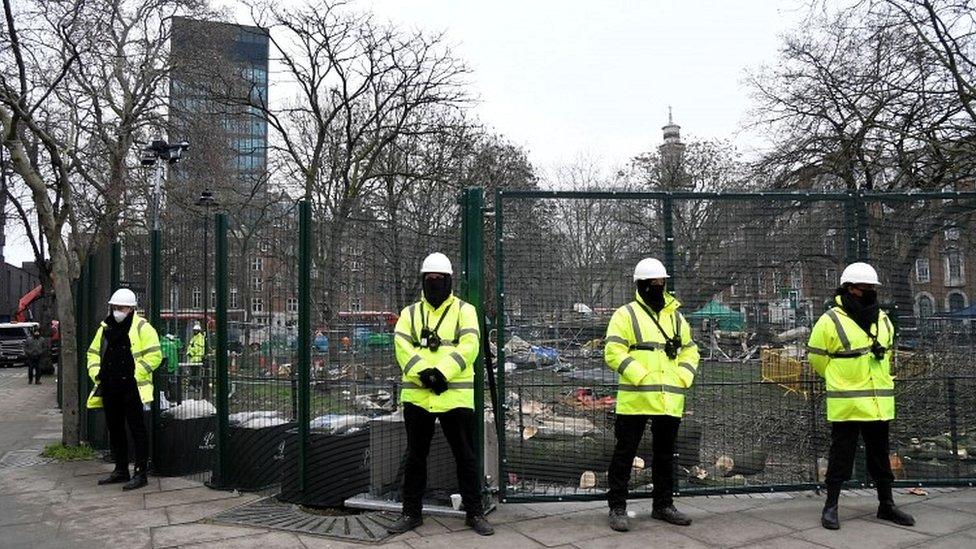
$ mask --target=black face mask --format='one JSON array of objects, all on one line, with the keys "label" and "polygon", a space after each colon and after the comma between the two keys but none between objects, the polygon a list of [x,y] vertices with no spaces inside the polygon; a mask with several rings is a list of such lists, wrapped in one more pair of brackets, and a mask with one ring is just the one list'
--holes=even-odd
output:
[{"label": "black face mask", "polygon": [[450,274],[437,278],[429,278],[425,276],[423,280],[423,294],[428,303],[436,309],[451,295],[452,281]]},{"label": "black face mask", "polygon": [[663,308],[665,304],[664,291],[665,293],[665,285],[657,285],[651,284],[651,280],[638,280],[636,283],[638,294],[647,306],[656,312],[660,312]]},{"label": "black face mask", "polygon": [[860,297],[856,297],[851,293],[849,288],[841,287],[837,293],[841,299],[842,306],[845,311],[865,332],[870,334],[871,326],[878,321],[879,313],[880,309],[877,300],[877,292],[874,290],[865,290]]},{"label": "black face mask", "polygon": [[860,298],[856,298],[864,305],[869,306],[877,304],[877,291],[872,289],[862,291],[862,294]]}]

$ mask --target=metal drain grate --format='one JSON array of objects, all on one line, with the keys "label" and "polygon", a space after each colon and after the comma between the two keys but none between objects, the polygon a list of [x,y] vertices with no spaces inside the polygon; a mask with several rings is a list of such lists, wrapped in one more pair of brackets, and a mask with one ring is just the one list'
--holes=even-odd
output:
[{"label": "metal drain grate", "polygon": [[395,513],[375,512],[346,516],[324,516],[306,512],[296,505],[281,502],[272,497],[268,497],[212,516],[208,520],[212,522],[250,526],[255,526],[363,542],[380,542],[392,536],[385,529],[397,519]]},{"label": "metal drain grate", "polygon": [[0,460],[0,468],[19,467],[27,467],[52,463],[56,460],[50,458],[46,458],[39,455],[42,450],[36,449],[26,449],[7,452]]}]

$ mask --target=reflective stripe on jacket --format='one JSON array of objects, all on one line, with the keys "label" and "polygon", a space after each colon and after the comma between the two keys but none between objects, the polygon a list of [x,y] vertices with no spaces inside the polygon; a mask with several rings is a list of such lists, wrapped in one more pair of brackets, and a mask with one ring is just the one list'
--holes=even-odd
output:
[{"label": "reflective stripe on jacket", "polygon": [[[161,364],[162,356],[158,336],[154,328],[143,318],[133,312],[133,319],[128,333],[134,365],[134,376],[142,403],[150,403],[153,399],[152,372]],[[87,401],[87,408],[101,408],[103,404],[100,390],[99,379],[100,366],[103,359],[107,344],[107,339],[102,336],[106,325],[102,321],[87,351],[87,366],[88,374],[94,385]]]},{"label": "reflective stripe on jacket", "polygon": [[[658,322],[667,334],[662,333],[649,315],[640,296],[636,295],[635,301],[617,309],[611,318],[606,334],[604,355],[607,366],[619,375],[616,413],[626,415],[668,415],[678,417],[683,416],[685,396],[692,385],[699,363],[699,350],[692,338],[691,328],[679,311],[680,302],[666,292],[665,305],[658,315]],[[673,337],[676,332],[681,334],[681,346],[675,360],[669,359],[664,350],[667,337]]]},{"label": "reflective stripe on jacket", "polygon": [[[477,312],[474,306],[463,301],[452,294],[441,306],[435,309],[424,299],[403,309],[395,328],[395,355],[402,372],[401,402],[408,402],[434,413],[444,412],[457,408],[474,408],[474,365],[480,350],[480,332]],[[439,395],[423,387],[419,378],[419,373],[430,368],[438,369],[448,381],[448,390]],[[442,343],[436,352],[421,346],[421,334],[426,319],[428,329],[432,330],[440,322],[437,332]]]},{"label": "reflective stripe on jacket", "polygon": [[865,421],[892,420],[895,416],[894,378],[891,374],[891,360],[894,337],[894,331],[891,321],[883,311],[879,312],[878,320],[871,328],[871,333],[876,335],[877,342],[887,349],[882,359],[877,359],[871,351],[873,341],[842,308],[837,296],[836,305],[819,318],[812,331],[807,348],[809,361],[813,369],[825,379],[827,394],[827,421]]}]

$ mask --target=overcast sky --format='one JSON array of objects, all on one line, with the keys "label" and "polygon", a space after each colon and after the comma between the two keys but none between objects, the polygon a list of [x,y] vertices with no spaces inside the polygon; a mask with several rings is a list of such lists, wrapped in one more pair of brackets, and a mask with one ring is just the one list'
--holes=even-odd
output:
[{"label": "overcast sky", "polygon": [[[763,144],[755,138],[738,132],[747,121],[748,93],[742,83],[746,69],[775,61],[780,34],[792,26],[803,11],[804,1],[766,0],[733,1],[707,0],[585,0],[495,0],[489,3],[464,0],[361,0],[353,4],[374,11],[380,19],[432,31],[445,31],[457,54],[473,68],[472,83],[480,101],[474,111],[482,122],[528,149],[531,161],[544,172],[580,156],[596,159],[607,169],[618,167],[635,155],[659,146],[669,104],[673,107],[675,122],[681,125],[683,137],[730,138],[747,154]],[[13,220],[8,224],[6,260],[14,264],[33,259],[21,230]],[[246,12],[241,11],[240,23],[247,23]]]},{"label": "overcast sky", "polygon": [[805,2],[776,0],[722,1],[531,0],[480,2],[460,0],[366,0],[379,17],[430,30],[444,30],[457,46],[458,54],[472,66],[475,88],[482,101],[476,110],[482,121],[526,147],[534,164],[545,169],[583,155],[597,158],[610,168],[660,144],[669,104],[683,133],[706,138],[732,138],[746,152],[762,144],[750,136],[736,134],[746,121],[749,97],[742,83],[746,69],[775,61],[780,35],[802,15]]}]

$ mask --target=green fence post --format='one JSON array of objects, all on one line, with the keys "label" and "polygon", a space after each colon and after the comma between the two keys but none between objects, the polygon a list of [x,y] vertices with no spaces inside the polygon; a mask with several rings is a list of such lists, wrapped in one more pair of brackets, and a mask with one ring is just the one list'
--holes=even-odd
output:
[{"label": "green fence post", "polygon": [[846,242],[845,253],[845,260],[848,264],[854,262],[858,256],[859,241],[858,226],[858,216],[857,212],[858,204],[857,194],[850,190],[847,194],[847,198],[844,202],[845,226],[845,238]]},{"label": "green fence post", "polygon": [[227,298],[228,294],[227,235],[227,213],[218,213],[215,217],[215,241],[216,338],[216,401],[217,423],[217,462],[215,487],[227,486],[229,459],[229,449],[228,445],[229,433],[228,416],[229,412],[228,393],[229,389],[228,376],[228,351]]},{"label": "green fence post", "polygon": [[122,270],[121,243],[117,240],[112,242],[111,247],[111,281],[110,292],[113,292],[121,286]]},{"label": "green fence post", "polygon": [[311,276],[311,203],[303,199],[299,206],[299,286],[298,290],[299,310],[299,335],[298,342],[300,351],[298,369],[298,451],[298,479],[303,501],[307,492],[308,470],[308,456],[310,405],[311,325]]},{"label": "green fence post", "polygon": [[855,195],[855,206],[858,244],[858,251],[857,255],[858,261],[868,262],[869,258],[869,252],[868,229],[869,222],[866,202],[863,195],[863,191],[859,190]]},{"label": "green fence post", "polygon": [[[484,261],[483,222],[484,191],[480,188],[466,188],[462,195],[462,227],[461,262],[463,270],[461,298],[476,307],[482,335],[486,337],[483,293]],[[485,480],[484,447],[484,416],[484,393],[485,377],[483,353],[479,353],[474,366],[474,399],[476,468],[482,488]]]},{"label": "green fence post", "polygon": [[[162,241],[161,230],[157,228],[151,231],[149,281],[149,305],[148,309],[150,325],[158,331],[162,330],[161,321],[162,297],[162,279],[161,256]],[[160,400],[161,374],[158,368],[153,373],[153,387],[154,397],[150,409],[150,438],[152,454],[152,461],[155,465],[158,461],[158,446],[160,423]]]},{"label": "green fence post", "polygon": [[499,189],[495,194],[494,212],[495,228],[495,272],[496,302],[495,320],[496,336],[496,374],[497,400],[494,404],[499,412],[497,416],[503,419],[496,423],[498,443],[498,477],[499,494],[501,502],[506,502],[508,477],[507,472],[506,444],[504,419],[506,415],[505,362],[505,329],[503,247],[503,191]]},{"label": "green fence post", "polygon": [[958,480],[960,476],[959,442],[958,419],[956,400],[956,380],[954,376],[949,376],[946,381],[947,385],[948,415],[950,434],[950,440],[953,459],[953,471],[954,479]]},{"label": "green fence post", "polygon": [[673,199],[669,193],[663,200],[662,207],[662,213],[664,228],[664,263],[668,273],[671,278],[668,282],[670,291],[674,290],[676,281],[674,239],[673,220]]}]

